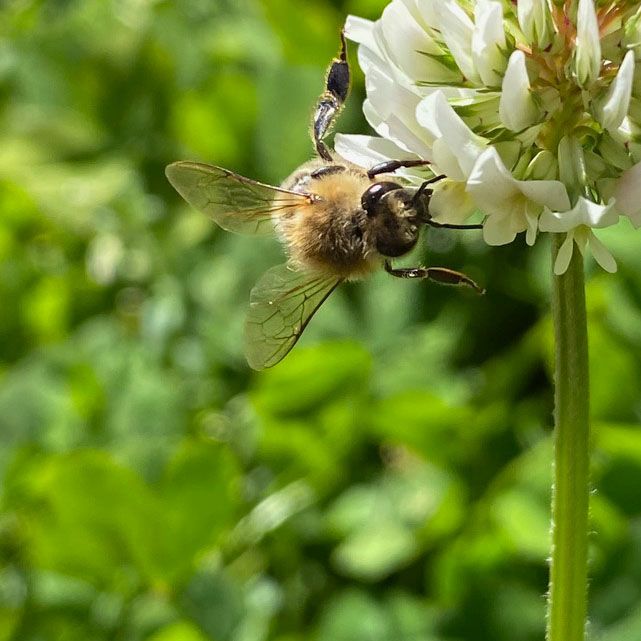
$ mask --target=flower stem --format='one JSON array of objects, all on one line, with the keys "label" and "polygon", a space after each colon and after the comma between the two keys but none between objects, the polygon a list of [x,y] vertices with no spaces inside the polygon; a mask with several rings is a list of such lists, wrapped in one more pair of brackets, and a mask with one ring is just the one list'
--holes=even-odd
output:
[{"label": "flower stem", "polygon": [[[552,308],[555,338],[555,419],[554,442],[554,486],[552,504],[552,552],[549,593],[547,637],[548,641],[584,641],[587,612],[587,570],[589,479],[589,393],[587,328],[584,285],[583,257],[575,248],[568,270],[561,276],[553,276],[553,291]],[[563,234],[555,234],[553,241],[553,262],[563,241]]]}]

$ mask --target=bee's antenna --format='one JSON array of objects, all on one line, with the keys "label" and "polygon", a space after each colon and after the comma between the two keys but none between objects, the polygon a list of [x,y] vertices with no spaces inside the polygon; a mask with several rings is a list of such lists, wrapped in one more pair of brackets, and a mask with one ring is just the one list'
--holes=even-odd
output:
[{"label": "bee's antenna", "polygon": [[[427,211],[426,217],[421,219],[421,222],[436,228],[461,229],[483,229],[483,224],[474,224],[464,225],[444,223],[439,223],[433,220]],[[427,189],[429,185],[445,178],[445,175],[438,175],[422,183],[412,198],[412,205],[416,206],[420,199]]]},{"label": "bee's antenna", "polygon": [[429,185],[446,178],[446,175],[442,174],[423,182],[418,189],[414,195],[412,202],[413,205],[416,205],[419,201],[424,192],[426,191]]}]

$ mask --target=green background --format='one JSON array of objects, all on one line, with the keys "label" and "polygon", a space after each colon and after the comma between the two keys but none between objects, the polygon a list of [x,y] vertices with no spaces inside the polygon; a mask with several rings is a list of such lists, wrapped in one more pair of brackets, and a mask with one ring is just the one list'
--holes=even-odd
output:
[{"label": "green background", "polygon": [[[464,270],[488,288],[488,295],[393,279],[384,274],[341,288],[321,310],[295,350],[275,370],[251,373],[242,354],[242,325],[250,288],[265,269],[284,260],[276,241],[227,235],[185,204],[164,180],[164,165],[179,159],[202,159],[275,184],[309,156],[308,118],[346,13],[376,18],[383,1],[211,0],[15,0],[0,7],[0,641],[531,641],[543,639],[549,527],[552,338],[549,314],[549,241],[543,236],[532,250],[520,240],[507,247],[487,248],[476,233],[434,230],[406,264],[421,260]],[[604,641],[641,639],[641,236],[624,224],[601,234],[620,262],[616,276],[587,265],[594,436],[591,557],[591,636]],[[364,80],[356,67],[353,93],[337,129],[348,132],[368,131],[360,112]]]}]

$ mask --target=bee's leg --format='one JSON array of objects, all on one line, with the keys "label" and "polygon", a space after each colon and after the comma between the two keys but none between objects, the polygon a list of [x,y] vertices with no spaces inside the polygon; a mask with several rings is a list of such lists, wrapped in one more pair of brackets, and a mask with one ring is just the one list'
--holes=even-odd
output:
[{"label": "bee's leg", "polygon": [[443,179],[447,176],[444,174],[434,176],[434,177],[423,182],[418,189],[413,198],[414,202],[417,202],[425,191],[427,191],[430,197],[434,190],[428,189],[429,185],[430,185]]},{"label": "bee's leg", "polygon": [[393,268],[390,261],[385,261],[385,270],[391,275],[399,278],[412,279],[428,279],[442,284],[453,285],[465,285],[471,287],[480,294],[485,294],[485,289],[481,287],[473,280],[465,274],[447,268],[437,267]]},{"label": "bee's leg", "polygon": [[482,229],[484,225],[480,224],[472,224],[464,225],[444,223],[439,223],[431,219],[427,219],[429,220],[423,222],[428,225],[436,228],[459,229],[465,230],[474,229]]},{"label": "bee's leg", "polygon": [[[368,177],[371,179],[380,174],[391,173],[402,167],[414,167],[428,165],[431,163],[427,160],[413,159],[407,159],[405,160],[393,160],[385,161],[374,166],[368,170]],[[431,180],[426,182],[429,184],[445,177],[445,175],[430,179]]]},{"label": "bee's leg", "polygon": [[311,172],[310,175],[313,178],[318,178],[339,173],[346,171],[346,167],[341,165],[325,165]]},{"label": "bee's leg", "polygon": [[350,71],[347,59],[345,36],[341,30],[341,48],[338,58],[334,59],[330,65],[327,73],[324,92],[319,99],[313,116],[312,131],[314,145],[319,156],[330,163],[333,159],[329,149],[322,140],[328,132],[341,109],[349,93],[350,81]]},{"label": "bee's leg", "polygon": [[[483,224],[474,224],[464,225],[445,223],[439,223],[429,218],[422,221],[426,224],[436,228],[459,229],[483,229]],[[413,202],[418,202],[421,196],[427,191],[430,197],[432,193],[432,189],[428,189],[429,185],[434,183],[446,177],[445,175],[439,175],[423,182],[418,189],[413,198]]]}]

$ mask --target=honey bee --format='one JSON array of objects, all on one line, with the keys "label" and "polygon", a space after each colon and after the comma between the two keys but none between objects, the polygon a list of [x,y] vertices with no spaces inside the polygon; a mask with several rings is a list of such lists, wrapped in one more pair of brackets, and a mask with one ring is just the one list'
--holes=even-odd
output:
[{"label": "honey bee", "polygon": [[450,285],[466,285],[483,294],[482,289],[465,274],[442,267],[393,268],[390,259],[405,255],[417,244],[421,227],[426,226],[476,230],[481,225],[453,225],[436,223],[429,214],[430,185],[445,176],[436,176],[422,183],[418,188],[405,186],[392,177],[378,178],[402,168],[429,165],[427,161],[418,159],[386,161],[366,170],[338,157],[324,142],[348,95],[351,78],[343,33],[338,57],[331,62],[326,75],[325,89],[314,110],[311,133],[317,157],[298,168],[278,187],[263,184],[219,167],[189,161],[175,162],[166,168],[167,179],[187,202],[210,217],[224,230],[240,233],[259,234],[276,232],[288,255],[288,262],[266,271],[252,290],[245,330],[246,357],[251,367],[257,369],[272,367],[288,354],[319,307],[343,281],[364,277],[382,266],[391,275],[399,278],[428,279]]}]

